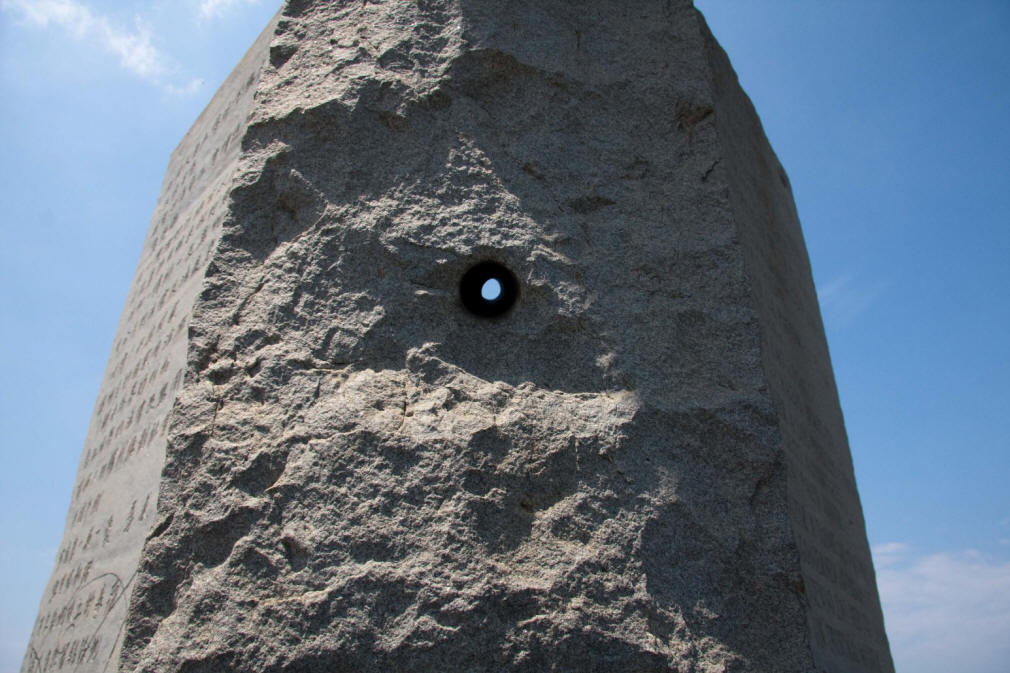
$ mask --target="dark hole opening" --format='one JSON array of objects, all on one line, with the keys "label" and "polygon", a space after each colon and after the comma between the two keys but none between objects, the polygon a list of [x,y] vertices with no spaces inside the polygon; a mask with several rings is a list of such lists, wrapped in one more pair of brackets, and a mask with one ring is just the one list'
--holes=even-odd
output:
[{"label": "dark hole opening", "polygon": [[502,315],[513,306],[518,296],[519,284],[514,274],[504,266],[496,262],[484,261],[470,268],[463,276],[460,283],[460,295],[464,307],[472,313],[482,317],[494,317]]}]

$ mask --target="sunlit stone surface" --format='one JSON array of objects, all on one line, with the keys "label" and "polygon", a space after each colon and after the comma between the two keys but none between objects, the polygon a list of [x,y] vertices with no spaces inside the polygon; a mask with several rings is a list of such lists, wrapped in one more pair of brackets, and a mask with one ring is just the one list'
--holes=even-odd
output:
[{"label": "sunlit stone surface", "polygon": [[[688,0],[346,2],[291,0],[222,89],[173,157],[98,403],[56,571],[45,597],[23,670],[186,672],[771,671],[892,672],[849,453],[803,241],[786,177],[724,55]],[[515,304],[493,317],[464,309],[460,279],[487,260],[503,265],[518,281]]]}]

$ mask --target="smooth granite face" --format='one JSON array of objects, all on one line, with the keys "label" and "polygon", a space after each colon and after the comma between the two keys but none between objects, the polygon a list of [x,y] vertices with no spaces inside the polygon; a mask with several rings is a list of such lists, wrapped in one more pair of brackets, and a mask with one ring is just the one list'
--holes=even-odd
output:
[{"label": "smooth granite face", "polygon": [[[848,451],[810,273],[788,183],[728,63],[689,0],[347,2],[290,0],[281,11],[271,43],[254,46],[240,80],[256,88],[226,190],[207,194],[223,211],[198,296],[187,305],[186,369],[165,420],[167,443],[155,523],[149,521],[124,628],[120,670],[158,672],[661,672],[888,672],[892,669]],[[489,261],[502,266],[515,305],[492,318],[466,308],[459,287],[467,272]],[[191,135],[211,127],[205,114]]]},{"label": "smooth granite face", "polygon": [[82,453],[63,538],[52,576],[45,591],[21,671],[26,672],[72,671],[78,673],[116,671],[128,607],[143,543],[157,521],[156,510],[170,413],[185,376],[189,320],[220,235],[253,96],[273,32],[270,27],[239,64],[172,155],[110,355]]}]

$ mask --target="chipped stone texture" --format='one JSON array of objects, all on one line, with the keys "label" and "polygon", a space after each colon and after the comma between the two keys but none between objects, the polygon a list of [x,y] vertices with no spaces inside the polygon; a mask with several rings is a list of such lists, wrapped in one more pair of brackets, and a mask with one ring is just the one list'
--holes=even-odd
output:
[{"label": "chipped stone texture", "polygon": [[[383,2],[288,0],[267,54],[229,191],[225,221],[189,323],[187,372],[168,419],[168,444],[155,526],[143,550],[125,628],[121,670],[158,672],[449,671],[892,672],[845,436],[803,243],[787,182],[726,59],[688,0],[621,2],[443,0]],[[458,299],[458,280],[474,263],[491,259],[508,266],[520,280],[520,298],[510,313],[493,321],[467,314]]]}]

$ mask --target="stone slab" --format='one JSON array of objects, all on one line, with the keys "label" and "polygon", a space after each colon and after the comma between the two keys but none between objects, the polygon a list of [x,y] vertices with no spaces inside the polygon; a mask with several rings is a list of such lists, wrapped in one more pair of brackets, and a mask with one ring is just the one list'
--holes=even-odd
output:
[{"label": "stone slab", "polygon": [[[86,444],[79,489],[87,497],[93,460],[128,478],[84,520],[127,524],[128,500],[145,514],[116,553],[118,611],[94,630],[106,650],[61,644],[86,629],[41,614],[25,670],[78,670],[295,672],[308,671],[893,671],[828,352],[790,186],[727,60],[690,1],[336,2],[290,0],[177,151],[124,317],[93,427],[123,428]],[[469,311],[461,299],[460,280],[489,260],[506,268],[518,288],[515,304],[495,318]],[[131,458],[128,420],[142,400],[158,426],[144,460]],[[173,348],[163,367],[149,353],[164,321],[152,300],[166,285],[177,312],[160,352]],[[157,371],[171,378],[164,398],[124,397]],[[63,605],[87,605],[87,577]]]}]

